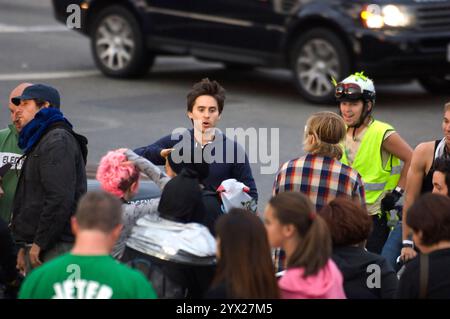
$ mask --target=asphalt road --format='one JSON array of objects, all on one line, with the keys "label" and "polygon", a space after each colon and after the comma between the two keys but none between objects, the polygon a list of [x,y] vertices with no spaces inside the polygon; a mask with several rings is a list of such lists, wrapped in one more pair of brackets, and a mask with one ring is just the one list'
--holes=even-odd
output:
[{"label": "asphalt road", "polygon": [[[273,143],[273,160],[273,166],[302,154],[302,131],[309,114],[322,110],[336,110],[336,105],[320,106],[309,104],[300,98],[294,88],[288,71],[260,69],[252,71],[228,71],[220,64],[200,62],[188,57],[184,58],[163,57],[158,58],[152,72],[140,80],[115,80],[104,77],[96,69],[90,53],[89,39],[75,32],[66,30],[54,20],[49,0],[0,0],[0,96],[0,127],[5,127],[9,122],[7,100],[10,90],[20,82],[26,81],[47,83],[56,87],[62,95],[62,110],[67,118],[73,123],[76,131],[87,136],[89,140],[89,163],[94,164],[109,150],[120,147],[134,148],[148,144],[178,127],[191,127],[185,113],[185,97],[192,84],[205,77],[219,81],[227,89],[227,99],[219,128],[254,128],[260,133],[262,128],[279,128],[279,140]],[[440,127],[444,102],[450,100],[450,96],[433,96],[426,93],[416,82],[402,85],[376,84],[378,100],[375,109],[376,117],[395,126],[399,133],[413,146],[423,141],[441,137]],[[251,164],[260,195],[260,211],[270,197],[274,174],[261,174],[261,166],[267,166],[258,157],[258,163]]]}]

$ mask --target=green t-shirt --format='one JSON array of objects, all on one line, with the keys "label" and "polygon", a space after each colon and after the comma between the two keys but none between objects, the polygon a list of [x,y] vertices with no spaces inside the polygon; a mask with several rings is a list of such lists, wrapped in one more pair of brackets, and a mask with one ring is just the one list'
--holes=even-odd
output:
[{"label": "green t-shirt", "polygon": [[136,299],[156,299],[157,297],[155,292],[151,285],[141,273],[132,269],[125,265],[120,263],[109,255],[97,256],[87,256],[73,255],[69,253],[48,262],[31,272],[26,278],[20,290],[19,295],[19,299]]},{"label": "green t-shirt", "polygon": [[2,181],[3,186],[2,187],[5,193],[0,199],[0,217],[3,218],[6,223],[10,222],[11,213],[14,195],[18,181],[18,177],[23,161],[21,161],[16,165],[17,160],[22,156],[23,152],[18,146],[18,134],[14,126],[9,124],[8,128],[0,130],[0,166],[10,163],[13,165],[9,172],[7,172]]}]

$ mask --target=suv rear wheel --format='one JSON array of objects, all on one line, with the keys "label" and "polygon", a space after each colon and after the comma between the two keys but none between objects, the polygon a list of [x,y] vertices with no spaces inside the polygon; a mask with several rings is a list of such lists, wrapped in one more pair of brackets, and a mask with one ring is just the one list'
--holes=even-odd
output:
[{"label": "suv rear wheel", "polygon": [[338,81],[350,73],[350,59],[348,51],[340,39],[332,32],[326,29],[318,28],[309,31],[302,35],[297,41],[293,47],[291,58],[291,67],[297,88],[301,95],[307,100],[314,103],[330,103],[334,101],[334,87],[332,83],[332,77]]},{"label": "suv rear wheel", "polygon": [[96,65],[106,75],[114,77],[131,77],[145,75],[154,61],[154,55],[148,52],[145,46],[144,39],[139,24],[133,14],[124,7],[115,5],[103,9],[95,18],[91,31],[91,47]]}]

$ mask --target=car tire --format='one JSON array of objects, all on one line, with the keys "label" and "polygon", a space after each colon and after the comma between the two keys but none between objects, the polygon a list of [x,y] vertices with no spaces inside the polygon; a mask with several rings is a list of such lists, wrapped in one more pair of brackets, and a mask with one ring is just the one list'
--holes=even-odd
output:
[{"label": "car tire", "polygon": [[141,30],[138,22],[133,14],[123,6],[113,5],[101,10],[95,18],[90,30],[91,50],[97,67],[107,76],[121,78],[126,78],[142,76],[148,73],[149,68],[153,65],[155,55],[146,49],[144,37]]},{"label": "car tire", "polygon": [[330,30],[322,28],[316,28],[308,31],[298,38],[296,42],[292,47],[290,58],[290,63],[296,86],[299,92],[304,98],[310,102],[320,104],[326,104],[334,102],[334,86],[332,83],[332,76],[337,82],[350,73],[351,69],[350,54],[341,39]]},{"label": "car tire", "polygon": [[427,90],[429,92],[435,94],[449,94],[450,96],[450,75],[446,75],[448,76],[432,76],[420,78],[419,81],[423,88]]}]

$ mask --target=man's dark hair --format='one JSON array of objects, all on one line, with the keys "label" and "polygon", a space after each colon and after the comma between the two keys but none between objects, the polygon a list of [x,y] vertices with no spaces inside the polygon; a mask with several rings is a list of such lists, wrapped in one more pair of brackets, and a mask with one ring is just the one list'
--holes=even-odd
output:
[{"label": "man's dark hair", "polygon": [[422,244],[426,246],[430,246],[441,241],[450,241],[450,197],[438,194],[426,193],[415,201],[414,203],[408,211],[406,222],[410,228],[414,230],[414,232],[422,231]]},{"label": "man's dark hair", "polygon": [[[35,102],[36,106],[40,109],[47,103],[48,103],[47,101],[40,99],[31,99]],[[49,107],[53,107],[55,106],[52,106],[50,103]]]},{"label": "man's dark hair", "polygon": [[103,191],[91,191],[82,196],[79,202],[75,216],[80,228],[86,230],[99,230],[107,233],[111,232],[114,228],[122,222],[122,204],[120,200],[114,196]]},{"label": "man's dark hair", "polygon": [[203,78],[200,82],[195,83],[190,91],[187,96],[187,111],[192,112],[195,101],[199,96],[206,95],[211,96],[217,100],[219,114],[221,114],[224,106],[225,96],[225,90],[219,83],[215,81],[211,81],[207,78]]},{"label": "man's dark hair", "polygon": [[[443,173],[445,176],[445,182],[448,190],[450,190],[450,164],[450,159],[442,158],[437,158],[434,163],[433,166],[434,171],[437,171]],[[449,192],[447,195],[450,196],[450,191]]]}]

